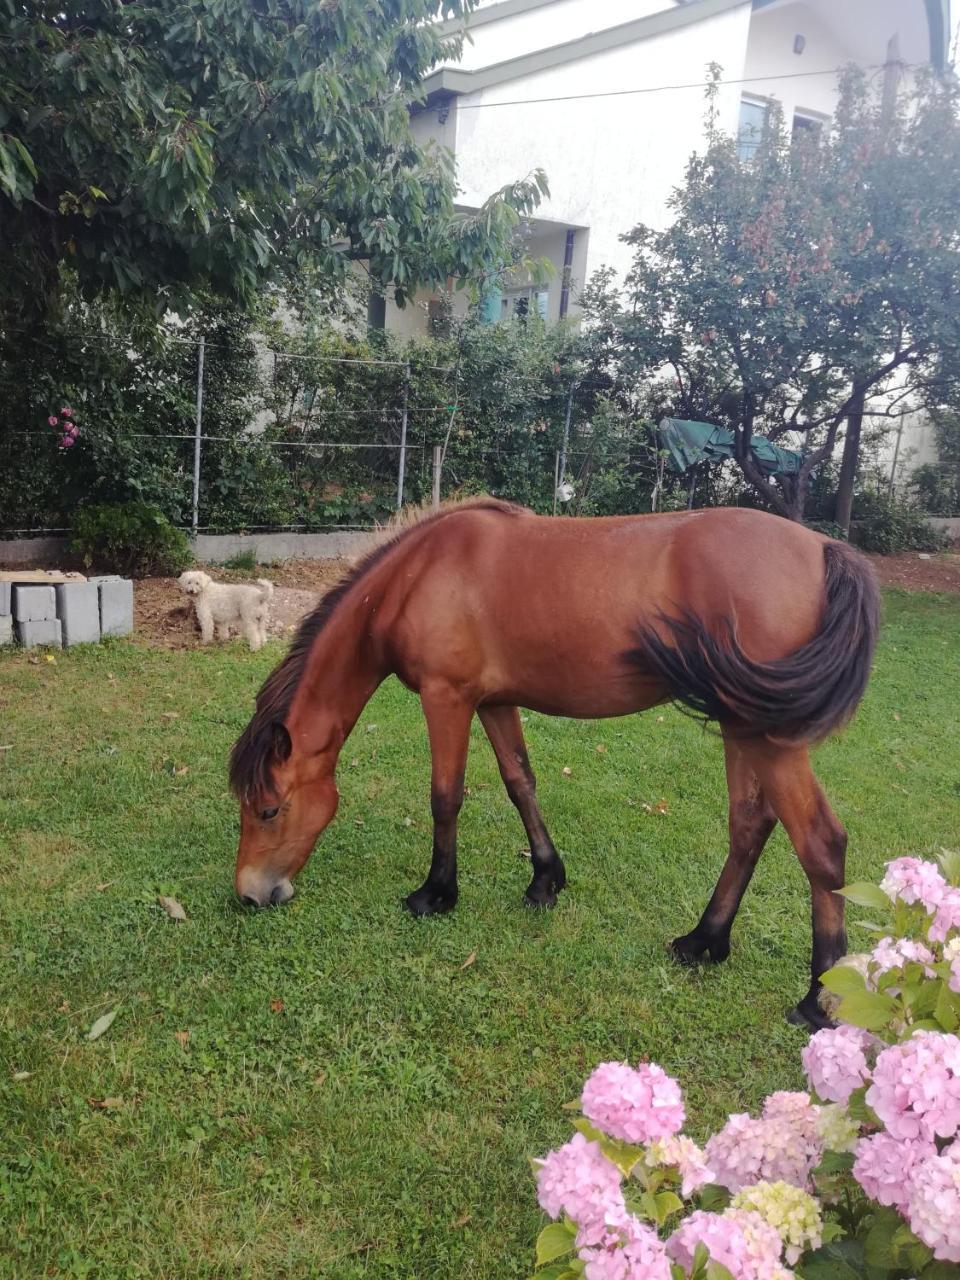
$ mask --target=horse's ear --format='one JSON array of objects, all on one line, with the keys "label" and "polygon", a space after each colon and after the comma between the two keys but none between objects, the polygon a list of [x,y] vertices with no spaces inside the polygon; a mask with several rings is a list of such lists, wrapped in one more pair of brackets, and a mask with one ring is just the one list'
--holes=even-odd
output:
[{"label": "horse's ear", "polygon": [[278,721],[274,721],[271,727],[271,754],[276,763],[284,763],[289,757],[292,751],[292,740],[289,733],[284,724]]}]

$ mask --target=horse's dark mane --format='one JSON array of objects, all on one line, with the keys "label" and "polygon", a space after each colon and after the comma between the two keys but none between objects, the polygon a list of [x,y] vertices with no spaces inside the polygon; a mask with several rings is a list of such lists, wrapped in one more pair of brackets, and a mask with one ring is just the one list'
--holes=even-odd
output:
[{"label": "horse's dark mane", "polygon": [[396,526],[387,526],[384,536],[328,590],[313,611],[304,617],[285,657],[267,678],[257,695],[255,713],[233,747],[230,759],[230,786],[239,799],[253,802],[267,791],[271,782],[273,766],[289,756],[290,744],[278,730],[284,724],[315,642],[346,595],[397,546],[425,527],[463,510],[485,510],[518,515],[524,508],[492,498],[481,497],[447,505],[436,511],[418,512],[412,517],[401,517]]}]

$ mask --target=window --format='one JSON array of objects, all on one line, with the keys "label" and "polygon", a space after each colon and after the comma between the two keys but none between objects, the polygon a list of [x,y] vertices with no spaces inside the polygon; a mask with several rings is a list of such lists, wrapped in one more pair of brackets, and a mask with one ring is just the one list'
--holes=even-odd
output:
[{"label": "window", "polygon": [[506,320],[513,317],[524,318],[534,314],[545,320],[547,319],[549,295],[548,290],[533,286],[506,291],[501,301],[502,318]]},{"label": "window", "polygon": [[797,110],[794,115],[792,125],[792,140],[796,143],[804,143],[815,146],[819,141],[823,130],[824,122],[823,118]]},{"label": "window", "polygon": [[737,142],[737,151],[741,160],[751,160],[756,153],[763,135],[768,109],[768,102],[743,96],[741,100]]}]

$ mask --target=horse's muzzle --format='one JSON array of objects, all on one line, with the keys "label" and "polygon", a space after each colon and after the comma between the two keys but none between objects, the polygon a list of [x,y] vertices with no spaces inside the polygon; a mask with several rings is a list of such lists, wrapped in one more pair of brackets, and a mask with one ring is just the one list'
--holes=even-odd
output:
[{"label": "horse's muzzle", "polygon": [[295,891],[289,879],[283,879],[272,886],[250,883],[238,884],[237,889],[241,902],[246,906],[253,908],[261,908],[273,905],[281,905],[291,900],[294,895]]}]

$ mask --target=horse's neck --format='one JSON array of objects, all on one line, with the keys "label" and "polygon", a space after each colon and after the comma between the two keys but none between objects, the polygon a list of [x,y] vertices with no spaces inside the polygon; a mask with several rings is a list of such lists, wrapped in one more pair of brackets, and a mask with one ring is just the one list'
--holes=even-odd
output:
[{"label": "horse's neck", "polygon": [[370,620],[378,602],[371,584],[359,583],[338,606],[314,642],[288,720],[288,726],[301,743],[328,738],[331,734],[342,743],[350,733],[367,703],[387,673],[378,647],[373,642]]}]

